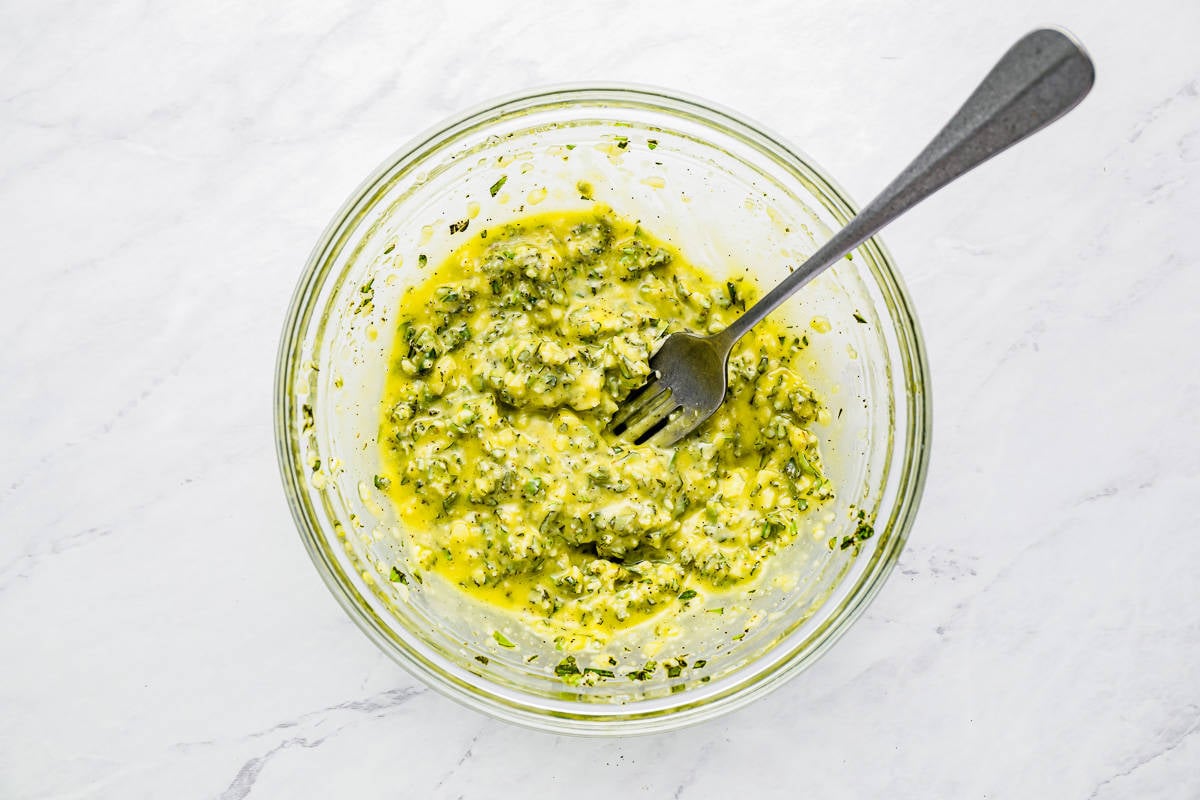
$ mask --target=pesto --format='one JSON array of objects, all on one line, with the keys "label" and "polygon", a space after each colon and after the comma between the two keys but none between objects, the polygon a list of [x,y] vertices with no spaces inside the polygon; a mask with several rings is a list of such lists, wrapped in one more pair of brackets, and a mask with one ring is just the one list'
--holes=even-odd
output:
[{"label": "pesto", "polygon": [[[647,381],[652,349],[669,331],[719,331],[756,298],[757,287],[744,276],[717,281],[635,223],[603,211],[546,214],[491,228],[488,238],[473,237],[401,301],[381,431],[383,467],[374,484],[397,502],[421,569],[436,573],[475,596],[567,633],[611,631],[671,610],[678,614],[704,591],[717,591],[755,579],[771,556],[801,535],[809,509],[833,496],[810,425],[826,412],[801,375],[808,339],[790,335],[781,323],[768,320],[740,342],[729,361],[727,402],[705,426],[677,447],[634,446],[607,433],[607,423],[627,394]],[[497,631],[497,644],[514,646]]]}]

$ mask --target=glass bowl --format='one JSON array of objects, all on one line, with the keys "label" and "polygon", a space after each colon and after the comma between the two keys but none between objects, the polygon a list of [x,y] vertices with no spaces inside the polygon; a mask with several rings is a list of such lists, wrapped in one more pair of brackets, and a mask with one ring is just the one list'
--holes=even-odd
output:
[{"label": "glass bowl", "polygon": [[[924,482],[930,436],[929,372],[916,318],[886,249],[872,239],[776,311],[809,334],[813,358],[807,378],[827,402],[829,420],[816,428],[837,499],[810,515],[810,526],[766,568],[753,593],[712,599],[669,626],[646,624],[625,633],[613,646],[624,656],[611,677],[571,683],[554,673],[565,653],[435,577],[404,583],[390,579],[391,567],[410,563],[408,540],[387,496],[375,488],[382,390],[392,347],[392,325],[400,294],[464,240],[450,225],[469,219],[468,235],[533,211],[588,208],[576,184],[586,181],[594,198],[678,246],[689,259],[720,275],[748,266],[768,288],[827,239],[856,210],[844,193],[807,158],[769,132],[727,110],[661,90],[625,86],[553,88],[497,101],[426,132],[393,156],[359,187],[319,239],[294,295],[279,350],[274,400],[278,455],[283,482],[302,540],[325,583],[357,625],[392,658],[456,701],[506,720],[560,733],[625,734],[674,728],[732,710],[778,686],[813,662],[861,614],[894,566],[912,524]],[[858,508],[874,523],[876,536],[843,549],[841,540],[856,529]],[[647,659],[673,666],[630,676]]]}]

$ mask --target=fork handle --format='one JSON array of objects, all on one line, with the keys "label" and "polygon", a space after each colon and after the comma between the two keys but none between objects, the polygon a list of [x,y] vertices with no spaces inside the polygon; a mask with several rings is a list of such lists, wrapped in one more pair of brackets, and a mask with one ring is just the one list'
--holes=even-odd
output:
[{"label": "fork handle", "polygon": [[1059,118],[1082,100],[1094,83],[1094,66],[1083,47],[1066,34],[1054,29],[1039,29],[1028,34],[1011,47],[942,130],[897,178],[818,250],[723,331],[713,336],[729,348],[743,335],[812,278],[856,248],[897,217],[951,181]]}]

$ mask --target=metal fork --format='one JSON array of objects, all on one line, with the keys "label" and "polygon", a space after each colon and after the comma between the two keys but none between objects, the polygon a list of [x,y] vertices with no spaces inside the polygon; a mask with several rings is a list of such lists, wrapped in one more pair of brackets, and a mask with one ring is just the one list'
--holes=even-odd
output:
[{"label": "metal fork", "polygon": [[923,151],[890,185],[814,254],[724,330],[708,337],[686,332],[673,333],[665,339],[649,360],[654,379],[628,396],[610,422],[610,431],[638,443],[649,442],[663,446],[675,444],[705,422],[723,403],[727,386],[727,363],[732,347],[741,337],[801,287],[923,199],[976,166],[1051,123],[1082,101],[1094,83],[1094,66],[1080,44],[1058,29],[1039,29],[1020,39],[997,63],[955,115]]}]

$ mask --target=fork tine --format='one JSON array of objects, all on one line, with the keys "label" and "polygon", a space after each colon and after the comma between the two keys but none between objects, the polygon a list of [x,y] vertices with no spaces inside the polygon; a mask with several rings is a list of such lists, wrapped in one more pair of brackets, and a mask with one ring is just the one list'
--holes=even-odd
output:
[{"label": "fork tine", "polygon": [[660,430],[647,439],[646,443],[650,443],[660,447],[666,447],[674,445],[688,435],[704,422],[705,418],[695,410],[684,407],[681,413]]},{"label": "fork tine", "polygon": [[668,389],[646,404],[637,416],[626,422],[622,435],[632,441],[637,442],[645,433],[653,428],[679,406],[679,402],[673,397],[671,391]]},{"label": "fork tine", "polygon": [[615,433],[619,434],[626,423],[650,403],[667,391],[667,387],[658,380],[654,380],[633,392],[624,400],[611,420],[608,427]]}]

